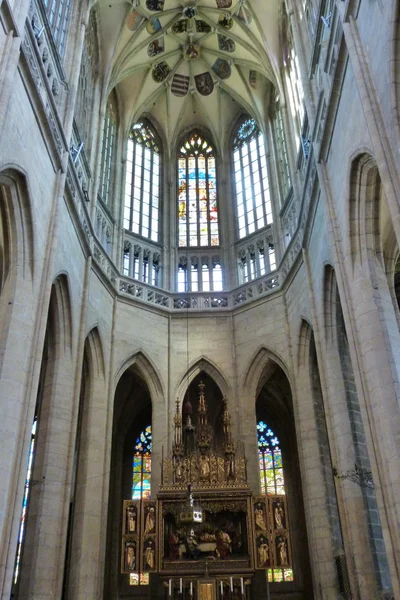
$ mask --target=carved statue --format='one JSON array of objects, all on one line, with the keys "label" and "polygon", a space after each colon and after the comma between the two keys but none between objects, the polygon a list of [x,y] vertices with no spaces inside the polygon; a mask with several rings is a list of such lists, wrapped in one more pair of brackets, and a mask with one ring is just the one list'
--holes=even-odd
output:
[{"label": "carved statue", "polygon": [[282,566],[287,565],[287,557],[286,542],[285,538],[281,537],[279,540],[277,545],[279,554],[279,564]]},{"label": "carved statue", "polygon": [[127,528],[127,532],[132,533],[136,531],[136,510],[134,506],[132,505],[128,505],[126,509]]},{"label": "carved statue", "polygon": [[150,540],[145,548],[144,554],[145,556],[145,560],[146,568],[152,571],[155,567],[155,557],[154,542]]},{"label": "carved statue", "polygon": [[266,524],[264,511],[261,504],[257,504],[255,510],[255,517],[256,527],[257,527],[263,531],[266,531],[267,527]]},{"label": "carved statue", "polygon": [[218,534],[216,540],[216,553],[218,557],[224,559],[231,555],[231,539],[228,533],[221,530]]},{"label": "carved statue", "polygon": [[258,547],[258,563],[260,567],[266,566],[268,564],[269,558],[269,548],[264,538],[261,541],[260,545]]},{"label": "carved statue", "polygon": [[207,478],[210,474],[210,466],[209,457],[205,455],[201,455],[200,458],[200,473],[202,478]]},{"label": "carved statue", "polygon": [[281,502],[277,502],[274,508],[274,512],[275,524],[277,529],[281,529],[284,528],[283,522],[284,514],[284,510]]},{"label": "carved statue", "polygon": [[144,534],[154,533],[155,529],[155,511],[154,507],[151,506],[148,510],[145,523],[145,529]]},{"label": "carved statue", "polygon": [[132,542],[127,542],[125,546],[125,566],[126,570],[131,571],[135,571],[136,567],[136,553],[135,544]]}]

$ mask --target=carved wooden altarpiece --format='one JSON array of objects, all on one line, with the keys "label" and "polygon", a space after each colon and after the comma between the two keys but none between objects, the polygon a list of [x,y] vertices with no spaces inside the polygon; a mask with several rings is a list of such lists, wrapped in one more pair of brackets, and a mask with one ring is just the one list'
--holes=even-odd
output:
[{"label": "carved wooden altarpiece", "polygon": [[[178,402],[174,419],[175,433],[171,456],[162,460],[162,481],[156,501],[124,501],[121,572],[131,573],[133,563],[137,572],[157,572],[164,580],[165,597],[195,600],[223,600],[227,597],[244,599],[250,597],[251,578],[256,569],[287,568],[292,564],[285,496],[269,496],[253,497],[248,486],[245,457],[237,454],[231,431],[231,421],[227,401],[223,399],[223,406],[220,431],[223,438],[218,445],[213,443],[215,434],[208,422],[207,405],[204,392],[205,385],[200,382],[196,418],[196,426],[192,426],[192,406],[188,400],[184,403],[182,416]],[[136,563],[131,562],[135,550]]]}]

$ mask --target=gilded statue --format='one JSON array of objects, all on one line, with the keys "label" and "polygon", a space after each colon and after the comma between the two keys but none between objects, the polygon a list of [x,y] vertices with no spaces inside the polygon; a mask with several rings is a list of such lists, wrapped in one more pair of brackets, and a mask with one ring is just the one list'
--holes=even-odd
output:
[{"label": "gilded statue", "polygon": [[265,513],[261,504],[257,504],[255,508],[255,518],[256,526],[263,531],[266,531],[267,529],[266,521],[265,517]]},{"label": "gilded statue", "polygon": [[268,544],[264,538],[262,538],[259,546],[257,551],[258,553],[258,563],[260,567],[266,566],[268,564],[269,558],[269,549]]},{"label": "gilded statue", "polygon": [[144,532],[145,534],[154,533],[155,529],[155,510],[152,506],[148,508],[148,510],[145,523],[145,528]]},{"label": "gilded statue", "polygon": [[287,557],[286,542],[285,538],[281,537],[278,542],[277,547],[278,547],[279,559],[279,564],[282,566],[287,565],[288,562]]},{"label": "gilded statue", "polygon": [[274,509],[274,513],[275,525],[277,529],[281,529],[284,528],[283,520],[284,518],[284,510],[281,502],[277,502],[275,505]]}]

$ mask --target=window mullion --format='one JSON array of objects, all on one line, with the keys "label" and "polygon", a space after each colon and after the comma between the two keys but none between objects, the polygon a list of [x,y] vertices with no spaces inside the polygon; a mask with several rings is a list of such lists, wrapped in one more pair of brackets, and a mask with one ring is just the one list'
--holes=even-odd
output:
[{"label": "window mullion", "polygon": [[[251,159],[250,142],[248,142],[247,145],[248,149],[249,165],[250,181],[251,185],[252,201],[253,209],[254,225],[255,231],[258,229],[257,224],[256,200],[255,197],[255,190],[253,174],[252,163]],[[259,152],[257,152],[257,158],[259,158]],[[258,151],[258,146],[257,149]]]},{"label": "window mullion", "polygon": [[145,148],[146,147],[142,146],[142,155],[141,174],[141,178],[140,199],[140,203],[139,224],[139,235],[143,235],[142,229],[143,225],[143,206],[144,184],[144,174],[145,152]]},{"label": "window mullion", "polygon": [[[266,226],[267,222],[266,202],[265,195],[264,180],[262,170],[261,160],[260,153],[259,139],[260,135],[256,138],[257,148],[257,155],[258,165],[260,180],[260,188],[262,191],[262,201],[263,213],[264,221],[263,226]],[[265,149],[265,143],[264,145],[264,151]],[[266,159],[266,153],[265,155],[265,161]]]},{"label": "window mullion", "polygon": [[186,235],[186,246],[189,247],[190,245],[190,236],[189,225],[190,215],[189,192],[189,157],[187,154],[185,157],[186,179]]},{"label": "window mullion", "polygon": [[206,203],[207,225],[207,234],[208,246],[211,246],[211,231],[210,208],[210,198],[209,187],[208,164],[208,157],[206,154],[204,158],[205,159],[205,163],[206,183]]},{"label": "window mullion", "polygon": [[154,158],[154,150],[151,150],[150,161],[150,169],[149,192],[149,239],[152,240],[152,213],[153,209],[152,200],[153,180]]},{"label": "window mullion", "polygon": [[199,187],[199,173],[198,160],[198,156],[199,155],[195,156],[196,174],[196,200],[197,230],[197,246],[201,246],[200,235],[200,208]]},{"label": "window mullion", "polygon": [[242,186],[243,204],[245,221],[246,235],[248,235],[249,231],[248,218],[247,197],[246,191],[244,186],[245,184],[244,170],[243,159],[242,151],[243,149],[243,144],[240,148],[240,166],[241,174]]},{"label": "window mullion", "polygon": [[130,214],[130,230],[133,231],[133,214],[134,194],[134,183],[137,169],[136,160],[136,156],[137,144],[134,140],[133,143],[132,163],[131,184],[131,191]]}]

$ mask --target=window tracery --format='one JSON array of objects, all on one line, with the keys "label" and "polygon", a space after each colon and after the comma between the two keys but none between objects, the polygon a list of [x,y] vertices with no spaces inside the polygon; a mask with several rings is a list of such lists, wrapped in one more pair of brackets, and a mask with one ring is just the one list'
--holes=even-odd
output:
[{"label": "window tracery", "polygon": [[160,146],[153,128],[145,120],[132,125],[127,144],[127,160],[124,213],[124,228],[151,240],[157,242],[159,238],[160,165]]},{"label": "window tracery", "polygon": [[101,162],[101,173],[99,189],[99,193],[104,203],[108,205],[110,202],[110,198],[112,179],[112,168],[114,157],[116,141],[117,111],[115,96],[113,94],[109,99],[107,104],[106,113],[104,121]]},{"label": "window tracery", "polygon": [[190,134],[181,146],[178,153],[178,234],[180,247],[207,247],[219,245],[216,161],[214,149],[207,139],[196,131]]},{"label": "window tracery", "polygon": [[236,191],[236,201],[239,239],[249,235],[273,222],[272,210],[264,140],[263,135],[254,119],[248,117],[242,121],[237,130],[233,143],[234,151],[233,155]]}]

